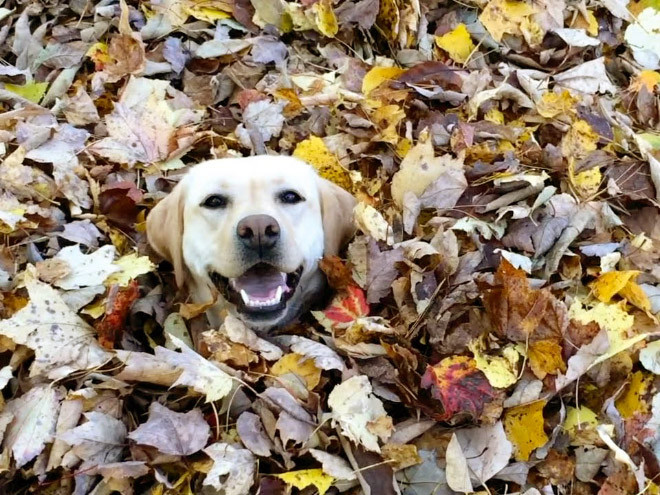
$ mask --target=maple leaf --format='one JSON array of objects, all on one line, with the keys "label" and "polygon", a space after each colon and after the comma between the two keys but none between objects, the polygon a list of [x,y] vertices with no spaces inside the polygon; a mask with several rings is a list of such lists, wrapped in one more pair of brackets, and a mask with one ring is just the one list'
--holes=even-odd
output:
[{"label": "maple leaf", "polygon": [[378,438],[386,439],[390,436],[392,428],[392,419],[386,414],[382,402],[372,394],[372,387],[367,376],[360,375],[353,377],[334,387],[328,398],[328,404],[332,411],[332,419],[339,424],[347,437],[364,446],[367,450],[379,452]]},{"label": "maple leaf", "polygon": [[81,470],[101,464],[111,463],[119,460],[125,445],[126,427],[123,422],[109,415],[99,412],[92,411],[85,414],[87,422],[62,434],[59,438],[73,447],[73,453],[84,461],[81,466]]},{"label": "maple leaf", "polygon": [[428,366],[420,384],[424,388],[431,388],[432,395],[441,402],[444,410],[436,414],[439,421],[447,421],[459,415],[467,414],[477,419],[483,411],[484,405],[493,399],[496,394],[486,377],[477,367],[474,359],[464,356],[454,356],[444,359],[434,366]]},{"label": "maple leaf", "polygon": [[213,461],[213,465],[204,480],[203,484],[212,486],[218,490],[223,490],[226,495],[242,495],[247,493],[254,482],[255,464],[255,460],[251,452],[245,449],[241,449],[226,443],[215,443],[205,448],[204,451]]},{"label": "maple leaf", "polygon": [[369,312],[369,307],[363,290],[356,285],[348,286],[345,291],[339,293],[332,301],[329,307],[324,310],[323,314],[333,325],[350,323],[361,317],[368,316]]},{"label": "maple leaf", "polygon": [[99,367],[111,358],[110,354],[101,347],[96,340],[93,329],[83,320],[71,311],[56,291],[51,287],[37,280],[34,268],[30,266],[25,274],[25,284],[30,298],[28,304],[9,319],[0,321],[0,333],[16,342],[27,346],[34,350],[36,357],[30,369],[30,377],[45,374],[51,378],[55,378],[69,375],[72,371]]},{"label": "maple leaf", "polygon": [[530,367],[537,378],[542,379],[548,374],[555,374],[566,371],[566,365],[562,357],[562,347],[556,340],[547,339],[543,340],[535,341],[529,344],[528,355]]},{"label": "maple leaf", "polygon": [[485,307],[499,334],[517,342],[526,342],[530,340],[540,340],[550,338],[557,338],[562,337],[566,323],[565,309],[561,303],[555,299],[547,289],[537,290],[531,288],[523,270],[516,269],[508,260],[502,259],[494,278],[495,285],[491,287],[484,286],[482,297]]},{"label": "maple leaf", "polygon": [[129,438],[140,444],[153,446],[163,453],[175,455],[190,455],[200,450],[205,446],[210,434],[210,427],[198,408],[185,413],[178,413],[167,408],[154,401],[149,408],[149,419],[127,435]]}]

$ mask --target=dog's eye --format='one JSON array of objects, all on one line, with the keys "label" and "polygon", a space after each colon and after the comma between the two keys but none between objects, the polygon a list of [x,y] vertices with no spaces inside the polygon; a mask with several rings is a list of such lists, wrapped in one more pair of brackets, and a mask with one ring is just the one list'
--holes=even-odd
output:
[{"label": "dog's eye", "polygon": [[296,192],[292,190],[288,190],[280,193],[279,197],[280,201],[286,204],[295,204],[304,201],[304,198]]},{"label": "dog's eye", "polygon": [[202,204],[203,207],[214,209],[225,208],[228,203],[228,198],[223,195],[212,195],[207,197]]}]

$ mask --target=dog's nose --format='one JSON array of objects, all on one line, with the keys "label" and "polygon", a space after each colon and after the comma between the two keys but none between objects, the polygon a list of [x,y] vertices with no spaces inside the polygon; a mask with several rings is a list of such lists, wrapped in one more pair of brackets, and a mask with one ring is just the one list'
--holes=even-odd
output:
[{"label": "dog's nose", "polygon": [[260,214],[258,215],[252,215],[244,218],[237,224],[237,235],[245,246],[251,249],[261,251],[265,249],[272,248],[278,240],[280,235],[280,227],[276,219],[268,215]]}]

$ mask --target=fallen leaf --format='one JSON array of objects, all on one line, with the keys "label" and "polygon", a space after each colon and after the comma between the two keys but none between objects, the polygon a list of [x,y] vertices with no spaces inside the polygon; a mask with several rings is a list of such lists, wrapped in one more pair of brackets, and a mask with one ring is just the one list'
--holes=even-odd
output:
[{"label": "fallen leaf", "polygon": [[9,319],[0,321],[0,333],[17,343],[25,345],[34,350],[36,358],[30,368],[30,376],[38,376],[43,374],[53,379],[66,376],[75,371],[96,368],[111,359],[111,355],[97,343],[93,329],[83,320],[73,313],[53,288],[37,280],[34,268],[30,267],[25,274],[25,285],[28,291],[29,303]]},{"label": "fallen leaf", "polygon": [[535,376],[540,379],[544,379],[548,373],[554,375],[559,372],[563,373],[566,372],[566,364],[563,359],[562,354],[562,347],[556,340],[547,339],[536,341],[529,343],[528,355],[530,367]]},{"label": "fallen leaf", "polygon": [[646,344],[645,348],[640,351],[639,356],[640,363],[648,370],[656,374],[660,374],[660,340],[657,340]]},{"label": "fallen leaf", "polygon": [[397,67],[379,67],[377,66],[370,69],[363,78],[361,90],[364,95],[369,95],[374,90],[384,83],[396,78],[406,71]]},{"label": "fallen leaf", "polygon": [[334,325],[351,323],[358,318],[369,315],[369,307],[366,301],[364,293],[358,286],[349,286],[346,291],[337,295],[333,300],[329,307],[323,311],[324,316]]},{"label": "fallen leaf", "polygon": [[474,418],[478,418],[481,414],[485,405],[494,398],[495,393],[484,374],[477,369],[475,360],[465,356],[452,356],[444,359],[434,366],[428,366],[421,382],[422,388],[431,388],[432,393],[442,404],[444,411],[437,413],[439,419],[445,421],[459,414],[468,414]]},{"label": "fallen leaf", "polygon": [[251,452],[247,450],[235,447],[226,443],[214,443],[205,448],[204,451],[213,461],[213,465],[204,480],[203,485],[209,485],[218,490],[224,490],[225,495],[242,495],[248,493],[254,482],[255,468],[255,460]]},{"label": "fallen leaf", "polygon": [[294,156],[312,165],[322,177],[334,183],[347,190],[351,190],[352,184],[348,171],[341,165],[338,159],[327,147],[321,138],[314,136],[310,136],[309,138],[298,143],[293,153]]},{"label": "fallen leaf", "polygon": [[119,270],[113,263],[116,252],[114,246],[110,245],[106,245],[88,255],[82,253],[79,245],[64,247],[54,258],[65,262],[70,268],[70,273],[65,277],[59,279],[53,284],[65,290],[77,289],[84,287],[99,285],[103,283],[110,275]]},{"label": "fallen leaf", "polygon": [[109,276],[106,280],[106,285],[117,284],[121,286],[127,286],[131,281],[139,276],[150,272],[154,270],[155,266],[147,256],[138,256],[137,253],[132,253],[121,257],[113,263],[119,270]]},{"label": "fallen leaf", "polygon": [[7,428],[4,435],[3,446],[10,449],[17,466],[21,467],[31,461],[41,453],[47,442],[51,442],[55,431],[55,427],[62,397],[61,390],[47,386],[38,386],[33,388],[21,397],[8,401],[2,413],[0,423],[4,423]]},{"label": "fallen leaf", "polygon": [[492,356],[483,353],[484,349],[484,344],[481,338],[470,343],[468,347],[473,354],[477,369],[483,372],[491,385],[496,388],[507,388],[518,380],[517,365],[519,358],[519,353],[511,347],[504,348],[503,356]]},{"label": "fallen leaf", "polygon": [[212,402],[223,398],[231,391],[233,384],[232,377],[223,371],[211,362],[205,359],[187,346],[179,339],[173,335],[167,336],[181,352],[177,352],[160,346],[155,349],[155,358],[174,367],[181,372],[172,386],[179,386],[183,385],[191,387],[197,392],[206,396],[206,402]]},{"label": "fallen leaf", "polygon": [[315,486],[318,491],[319,495],[324,495],[333,483],[334,478],[324,473],[322,469],[307,469],[305,470],[293,471],[276,475],[276,476],[284,481],[289,485],[301,490],[309,486]]},{"label": "fallen leaf", "polygon": [[310,454],[318,461],[322,464],[322,469],[324,473],[336,479],[345,480],[352,480],[356,479],[356,475],[347,461],[340,457],[318,449],[310,449]]},{"label": "fallen leaf", "polygon": [[271,368],[271,373],[278,377],[289,373],[293,373],[302,379],[305,383],[308,390],[313,390],[319,384],[321,376],[321,370],[314,364],[314,360],[308,358],[300,354],[294,353],[289,353],[280,358]]},{"label": "fallen leaf", "polygon": [[462,171],[463,163],[461,159],[456,159],[448,155],[435,156],[433,146],[430,138],[419,142],[408,152],[401,163],[399,170],[392,179],[392,197],[400,208],[404,202],[404,195],[409,192],[419,196],[436,180],[444,173],[451,169]]},{"label": "fallen leaf", "polygon": [[345,369],[344,362],[338,354],[327,346],[323,344],[301,336],[292,336],[289,341],[291,350],[308,358],[313,360],[315,365],[322,370],[330,370],[334,369],[342,371]]},{"label": "fallen leaf", "polygon": [[266,457],[270,456],[271,450],[275,449],[274,445],[265,432],[261,421],[257,415],[246,411],[237,418],[236,428],[242,442],[250,451],[257,455]]},{"label": "fallen leaf", "polygon": [[199,409],[194,409],[184,413],[177,413],[154,401],[149,408],[149,419],[128,434],[129,438],[139,444],[152,446],[158,449],[160,453],[185,456],[193,454],[203,449],[207,442],[211,429],[204,419]]},{"label": "fallen leaf", "polygon": [[643,414],[649,411],[649,406],[644,397],[648,392],[654,377],[641,371],[638,371],[631,374],[628,385],[624,393],[619,396],[615,403],[617,409],[625,420],[631,418],[636,414]]},{"label": "fallen leaf", "polygon": [[460,63],[465,63],[475,49],[475,45],[472,41],[470,34],[464,23],[459,23],[453,30],[441,36],[436,36],[435,41],[439,48],[445,50],[454,61]]},{"label": "fallen leaf", "polygon": [[473,482],[484,483],[501,471],[508,464],[514,448],[506,435],[501,421],[497,421],[496,424],[457,430],[456,434],[471,472]]},{"label": "fallen leaf", "polygon": [[100,344],[107,349],[112,349],[120,338],[125,327],[125,323],[132,306],[139,296],[138,284],[135,282],[120,289],[115,288],[111,289],[103,319],[95,324]]},{"label": "fallen leaf", "polygon": [[368,378],[362,374],[351,378],[334,387],[328,397],[328,404],[330,408],[332,421],[340,426],[342,431],[347,437],[371,451],[380,452],[380,447],[378,443],[378,439],[385,441],[392,434],[392,420],[385,411],[382,402],[373,395],[373,390]]},{"label": "fallen leaf", "polygon": [[543,446],[549,439],[545,433],[544,427],[543,409],[546,403],[545,401],[537,401],[529,404],[518,406],[507,410],[504,417],[504,425],[507,436],[515,448],[515,458],[519,461],[528,461],[531,453],[537,448]]},{"label": "fallen leaf", "polygon": [[446,475],[447,483],[451,489],[458,492],[469,493],[473,493],[473,487],[470,478],[470,474],[468,464],[455,433],[453,434],[447,446],[446,455],[447,462],[446,471]]},{"label": "fallen leaf", "polygon": [[121,458],[124,447],[127,430],[123,422],[109,415],[99,412],[92,411],[84,414],[87,422],[60,435],[59,438],[73,447],[72,452],[83,461],[80,468],[85,469],[103,464],[116,462]]}]

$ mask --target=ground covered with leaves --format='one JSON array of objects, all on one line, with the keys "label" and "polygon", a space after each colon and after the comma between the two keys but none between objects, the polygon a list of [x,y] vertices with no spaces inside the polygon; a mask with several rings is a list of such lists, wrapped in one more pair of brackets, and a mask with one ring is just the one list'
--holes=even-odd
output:
[{"label": "ground covered with leaves", "polygon": [[[655,315],[660,311],[660,65],[660,17],[658,0],[300,0],[8,1],[0,5],[0,234],[0,470],[0,492],[64,494],[319,493],[446,495],[457,493],[657,494],[660,469],[660,327]],[[300,323],[270,335],[257,335],[230,316],[220,329],[208,329],[202,308],[177,293],[170,266],[150,254],[145,239],[145,216],[191,165],[205,159],[268,153],[298,156],[359,198],[354,217],[359,230],[343,258],[324,259],[323,267],[336,294],[326,309],[306,314]]]}]

